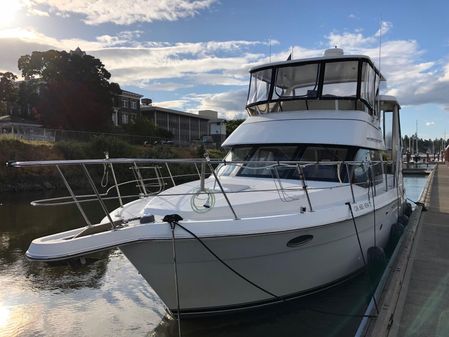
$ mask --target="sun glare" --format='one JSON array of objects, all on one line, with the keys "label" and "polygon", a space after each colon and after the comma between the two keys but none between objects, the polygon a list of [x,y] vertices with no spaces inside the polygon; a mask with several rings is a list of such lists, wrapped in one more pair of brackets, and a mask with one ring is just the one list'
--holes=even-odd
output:
[{"label": "sun glare", "polygon": [[0,327],[5,326],[6,326],[7,323],[10,315],[10,311],[5,307],[0,307]]},{"label": "sun glare", "polygon": [[16,15],[19,11],[21,7],[21,5],[18,0],[0,0],[0,26],[6,26],[14,22]]}]

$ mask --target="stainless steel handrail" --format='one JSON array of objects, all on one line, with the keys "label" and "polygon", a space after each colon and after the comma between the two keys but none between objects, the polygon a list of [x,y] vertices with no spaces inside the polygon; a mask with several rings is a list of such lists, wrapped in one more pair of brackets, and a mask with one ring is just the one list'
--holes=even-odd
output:
[{"label": "stainless steel handrail", "polygon": [[[207,193],[222,194],[235,219],[239,218],[227,194],[267,191],[276,191],[285,198],[285,192],[299,190],[304,191],[310,211],[314,211],[309,192],[312,188],[307,186],[307,176],[303,169],[312,166],[335,166],[336,171],[344,164],[346,168],[346,176],[343,180],[338,174],[341,187],[349,185],[353,202],[355,202],[354,187],[358,185],[365,187],[366,182],[353,182],[354,170],[354,165],[360,165],[361,161],[335,161],[331,162],[293,161],[228,161],[209,159],[152,159],[130,158],[108,158],[106,159],[71,160],[29,161],[25,162],[19,161],[7,163],[11,167],[55,166],[60,171],[60,166],[81,166],[94,192],[94,195],[75,195],[68,186],[70,196],[39,200],[31,203],[35,205],[41,205],[48,206],[75,203],[85,219],[86,223],[90,226],[90,222],[81,207],[81,203],[95,200],[100,202],[100,205],[112,226],[116,227],[103,200],[118,199],[121,207],[123,207],[123,198],[138,198],[141,194],[122,195],[119,186],[135,182],[144,196],[153,196],[163,191],[166,186],[164,179],[168,179],[176,186],[175,178],[197,177],[196,173],[175,175],[171,172],[169,164],[193,164],[199,176],[200,189],[206,190],[204,186],[206,177],[205,169],[207,166],[212,174],[211,178],[218,184],[218,192],[211,190]],[[213,167],[221,164],[220,168],[224,166],[234,164],[241,168],[252,170],[269,169],[274,169],[278,175],[274,178],[280,183],[275,183],[275,189],[264,189],[233,192],[225,190],[220,180],[222,176],[220,170]],[[111,170],[113,178],[113,186],[109,187],[105,193],[99,193],[87,169],[86,165],[104,165]],[[294,169],[298,170],[298,178],[302,185],[297,188],[285,187],[277,171],[281,167]],[[136,178],[125,182],[117,182],[114,166],[120,164],[129,164]],[[144,178],[140,170],[154,168],[156,177],[152,178]],[[373,165],[379,164],[383,166],[387,162],[370,162],[369,167],[365,166],[367,173],[373,175]],[[147,191],[146,185],[150,181],[156,181],[155,187],[159,187],[156,192]],[[189,195],[189,193],[178,194],[174,193],[164,193],[164,196]],[[165,178],[160,171],[160,168],[165,166],[167,173]],[[117,196],[107,196],[112,190],[116,190]],[[145,164],[152,164],[155,166],[140,166]],[[200,171],[197,164],[202,164]],[[388,181],[385,187],[388,191]],[[374,195],[377,194],[374,186]],[[68,202],[69,198],[73,201]],[[334,184],[331,188],[335,188]]]}]

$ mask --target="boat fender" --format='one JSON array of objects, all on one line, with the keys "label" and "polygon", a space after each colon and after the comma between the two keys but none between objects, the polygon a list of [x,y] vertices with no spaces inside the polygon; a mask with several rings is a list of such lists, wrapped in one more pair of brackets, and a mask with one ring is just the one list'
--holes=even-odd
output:
[{"label": "boat fender", "polygon": [[404,213],[407,217],[411,217],[410,216],[412,212],[412,208],[411,204],[407,202],[406,204],[405,202],[404,209]]},{"label": "boat fender", "polygon": [[381,247],[375,246],[373,246],[368,249],[367,254],[367,263],[369,275],[374,278],[375,278],[381,274],[385,268],[387,260],[386,255],[384,251]]},{"label": "boat fender", "polygon": [[408,223],[408,217],[405,215],[400,215],[398,218],[398,223],[402,224],[404,228],[405,227],[406,227]]},{"label": "boat fender", "polygon": [[404,227],[401,223],[397,222],[399,223],[395,223],[391,226],[390,231],[389,240],[387,246],[387,250],[389,254],[393,252],[398,242],[404,231]]}]

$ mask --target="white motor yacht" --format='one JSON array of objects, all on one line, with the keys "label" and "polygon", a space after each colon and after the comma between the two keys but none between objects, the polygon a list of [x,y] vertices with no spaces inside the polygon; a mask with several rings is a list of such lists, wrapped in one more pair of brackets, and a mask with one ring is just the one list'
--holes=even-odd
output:
[{"label": "white motor yacht", "polygon": [[[12,162],[10,166],[18,167],[52,165],[57,167],[73,199],[86,221],[86,226],[36,239],[31,244],[26,254],[31,260],[54,261],[75,258],[117,246],[155,291],[172,313],[200,315],[252,308],[292,299],[325,289],[349,278],[366,266],[369,248],[376,247],[380,251],[387,245],[391,228],[403,211],[404,197],[401,168],[401,142],[398,101],[393,97],[379,95],[380,82],[385,80],[368,56],[345,55],[340,48],[326,50],[322,57],[265,64],[251,69],[247,106],[248,117],[221,145],[229,151],[224,160],[200,159],[183,162],[199,168],[196,180],[176,184],[168,166],[178,164],[181,160],[133,159],[108,159],[68,161]],[[133,167],[140,190],[140,197],[128,203],[124,202],[120,183],[115,180],[113,188],[121,205],[113,211],[108,209],[89,172],[90,165],[103,165],[113,172],[118,164]],[[61,170],[68,165],[77,165],[83,169],[105,214],[104,219],[93,225],[84,213],[80,197],[74,194]],[[171,187],[165,182],[157,192],[152,194],[142,170],[152,164],[156,171],[167,165]]]}]

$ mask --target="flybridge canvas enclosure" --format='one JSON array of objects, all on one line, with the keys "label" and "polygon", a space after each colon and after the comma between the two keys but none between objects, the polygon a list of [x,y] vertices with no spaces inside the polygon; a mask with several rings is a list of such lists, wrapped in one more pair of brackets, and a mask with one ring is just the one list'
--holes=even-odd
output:
[{"label": "flybridge canvas enclosure", "polygon": [[[299,100],[338,100],[355,101],[355,104],[347,104],[348,108],[355,110],[366,110],[371,113],[377,114],[377,108],[375,102],[375,98],[378,92],[381,75],[368,58],[339,58],[301,62],[287,62],[275,64],[265,67],[256,69],[251,72],[251,77],[247,103],[247,108],[250,115],[256,115],[262,113],[293,110],[299,110],[300,105],[281,104],[286,101]],[[330,109],[330,104],[316,104],[310,105],[306,104],[304,110],[323,109]],[[344,105],[340,107],[345,110]]]}]

